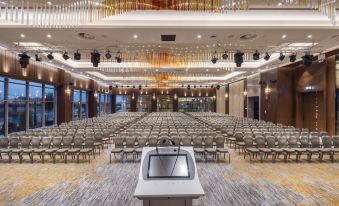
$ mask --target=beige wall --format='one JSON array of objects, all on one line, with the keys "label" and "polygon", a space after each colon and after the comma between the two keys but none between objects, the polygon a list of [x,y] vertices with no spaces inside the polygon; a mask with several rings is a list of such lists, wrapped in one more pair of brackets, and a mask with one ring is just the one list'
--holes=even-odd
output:
[{"label": "beige wall", "polygon": [[216,111],[217,113],[221,113],[225,114],[225,86],[221,86],[219,90],[217,90],[216,95]]},{"label": "beige wall", "polygon": [[229,87],[229,114],[233,116],[243,117],[244,115],[244,80],[242,80],[230,84]]}]

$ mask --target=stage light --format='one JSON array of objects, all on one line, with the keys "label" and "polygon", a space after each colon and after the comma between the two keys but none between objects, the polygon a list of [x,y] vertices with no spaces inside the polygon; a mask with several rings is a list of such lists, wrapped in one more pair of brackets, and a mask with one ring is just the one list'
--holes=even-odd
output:
[{"label": "stage light", "polygon": [[228,56],[227,51],[224,51],[224,53],[222,55],[223,60],[227,60],[228,58]]},{"label": "stage light", "polygon": [[110,59],[112,56],[109,50],[107,50],[105,54],[106,59]]},{"label": "stage light", "polygon": [[115,58],[117,62],[117,63],[121,63],[122,61],[120,50],[119,52],[118,50],[117,55]]},{"label": "stage light", "polygon": [[285,56],[281,51],[280,53],[279,60],[282,61],[284,60]]},{"label": "stage light", "polygon": [[296,53],[293,53],[289,56],[290,62],[295,62],[296,60]]},{"label": "stage light", "polygon": [[243,62],[243,57],[244,53],[238,50],[234,55],[234,62],[235,62],[237,67],[241,67],[241,66]]},{"label": "stage light", "polygon": [[253,54],[253,60],[259,60],[260,58],[260,54],[257,49]]},{"label": "stage light", "polygon": [[42,57],[38,54],[35,54],[35,61],[40,62],[42,61]]},{"label": "stage light", "polygon": [[220,89],[220,85],[217,85],[216,88],[218,91]]},{"label": "stage light", "polygon": [[100,62],[100,53],[96,50],[94,50],[91,54],[91,62],[93,65],[93,67],[98,67],[98,66]]},{"label": "stage light", "polygon": [[217,52],[215,51],[213,56],[211,60],[212,63],[215,64],[216,64],[218,60],[217,56]]},{"label": "stage light", "polygon": [[78,49],[74,54],[74,60],[81,60],[81,53],[78,52]]},{"label": "stage light", "polygon": [[196,85],[194,85],[194,88],[196,88]]},{"label": "stage light", "polygon": [[188,84],[187,89],[190,90],[190,85],[189,86]]},{"label": "stage light", "polygon": [[141,84],[140,86],[139,84],[138,89],[141,90],[142,88]]},{"label": "stage light", "polygon": [[214,87],[214,85],[211,85],[212,90]]},{"label": "stage light", "polygon": [[25,51],[24,53],[20,54],[17,55],[20,57],[19,62],[21,66],[21,68],[27,68],[27,67],[29,64],[30,55],[29,57]]},{"label": "stage light", "polygon": [[71,57],[69,57],[67,52],[64,52],[62,57],[63,57],[64,60],[67,60]]},{"label": "stage light", "polygon": [[47,56],[47,57],[49,60],[53,60],[54,58],[53,53],[51,51]]},{"label": "stage light", "polygon": [[308,52],[306,52],[304,56],[302,56],[303,63],[305,67],[310,67],[312,64],[313,59],[313,55]]},{"label": "stage light", "polygon": [[266,52],[264,58],[267,62],[270,58],[270,54],[269,56],[268,52]]},{"label": "stage light", "polygon": [[115,88],[118,88],[118,85],[115,85]]}]

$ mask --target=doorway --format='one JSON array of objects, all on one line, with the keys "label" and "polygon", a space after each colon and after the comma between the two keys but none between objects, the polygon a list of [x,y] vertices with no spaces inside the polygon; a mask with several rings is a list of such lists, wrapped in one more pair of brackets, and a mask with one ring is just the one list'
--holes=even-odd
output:
[{"label": "doorway", "polygon": [[259,106],[259,96],[254,96],[252,97],[248,97],[248,114],[247,114],[249,118],[251,118],[259,120],[259,115],[260,111]]},{"label": "doorway", "polygon": [[169,95],[160,95],[159,97],[158,95],[157,102],[157,111],[160,112],[172,112],[173,110],[173,101],[171,96]]},{"label": "doorway", "polygon": [[302,127],[305,128],[309,128],[310,130],[317,131],[326,131],[325,122],[324,116],[325,112],[323,93],[324,92],[310,92],[308,93],[303,93],[302,96],[303,109],[302,110],[303,113],[302,118],[303,122]]}]

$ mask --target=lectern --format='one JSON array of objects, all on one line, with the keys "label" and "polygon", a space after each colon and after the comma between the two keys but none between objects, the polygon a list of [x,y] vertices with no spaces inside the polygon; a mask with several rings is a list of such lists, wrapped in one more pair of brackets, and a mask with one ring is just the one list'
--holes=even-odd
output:
[{"label": "lectern", "polygon": [[192,200],[204,195],[204,192],[199,180],[197,170],[193,149],[192,147],[161,147],[157,148],[153,147],[144,147],[143,149],[138,182],[134,195],[137,199],[143,200],[143,206],[192,206]]}]

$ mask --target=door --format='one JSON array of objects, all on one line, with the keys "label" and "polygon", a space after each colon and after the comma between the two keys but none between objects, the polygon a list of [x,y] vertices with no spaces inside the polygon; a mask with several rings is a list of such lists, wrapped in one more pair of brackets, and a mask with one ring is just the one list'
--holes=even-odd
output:
[{"label": "door", "polygon": [[248,97],[248,114],[247,114],[249,118],[258,119],[259,119],[259,96],[255,96],[251,97]]},{"label": "door", "polygon": [[172,104],[173,105],[172,101],[172,97],[169,95],[160,95],[159,97],[158,95],[158,99],[157,103],[158,101],[157,110],[159,112],[172,112],[173,110]]},{"label": "door", "polygon": [[323,92],[311,92],[309,93],[303,93],[303,128],[309,128],[310,130],[317,131],[326,131],[325,121],[324,116],[325,118],[325,110],[324,103]]}]

